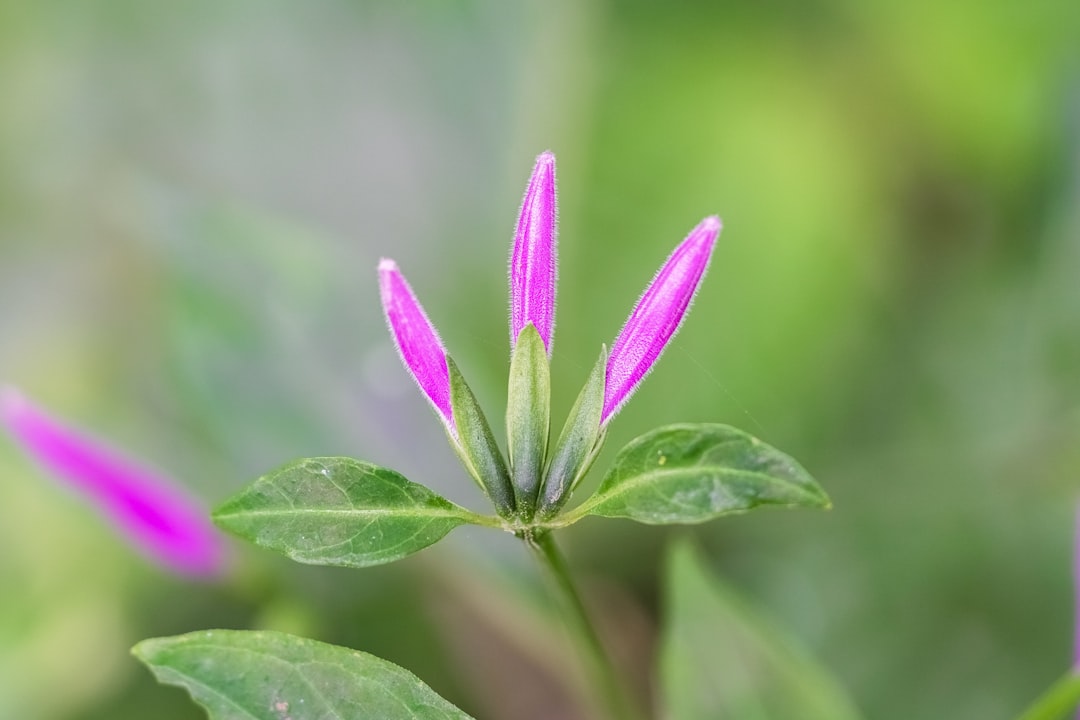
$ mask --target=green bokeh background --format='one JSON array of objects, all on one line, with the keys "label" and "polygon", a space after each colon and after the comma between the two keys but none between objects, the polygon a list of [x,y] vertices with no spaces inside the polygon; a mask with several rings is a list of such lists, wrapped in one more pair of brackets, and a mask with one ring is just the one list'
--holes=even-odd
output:
[{"label": "green bokeh background", "polygon": [[[504,402],[508,350],[505,272],[514,217],[534,155],[549,147],[559,156],[560,301],[553,367],[554,416],[559,424],[596,356],[668,251],[707,213],[726,222],[709,275],[679,338],[612,428],[605,457],[637,434],[668,421],[722,421],[742,427],[799,458],[834,496],[833,512],[761,513],[691,529],[718,572],[815,654],[875,720],[1009,718],[1072,663],[1071,545],[1080,478],[1080,6],[1071,0],[698,1],[380,2],[241,0],[171,4],[108,0],[66,4],[0,2],[0,378],[177,477],[212,504],[266,470],[297,456],[348,454],[388,465],[462,503],[484,507],[394,354],[378,306],[374,269],[381,255],[398,260],[490,414]],[[201,718],[180,691],[158,687],[126,652],[140,638],[209,627],[272,627],[364,649],[404,665],[477,717],[550,717],[558,709],[560,646],[553,644],[524,553],[511,540],[481,529],[456,531],[448,543],[394,566],[357,572],[301,567],[237,544],[233,573],[221,584],[193,584],[169,577],[132,552],[77,498],[49,481],[6,440],[0,442],[0,719]],[[566,544],[641,674],[655,640],[661,551],[672,532],[596,518],[567,532]]]}]

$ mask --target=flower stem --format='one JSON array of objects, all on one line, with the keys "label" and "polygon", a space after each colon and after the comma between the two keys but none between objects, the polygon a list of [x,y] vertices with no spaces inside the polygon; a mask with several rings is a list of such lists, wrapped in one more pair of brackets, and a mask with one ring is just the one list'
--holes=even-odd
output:
[{"label": "flower stem", "polygon": [[571,576],[565,559],[549,531],[525,534],[524,539],[541,565],[545,568],[560,596],[572,635],[584,660],[588,665],[610,720],[640,720],[644,717],[640,709],[628,695],[611,662],[590,619],[584,604]]}]

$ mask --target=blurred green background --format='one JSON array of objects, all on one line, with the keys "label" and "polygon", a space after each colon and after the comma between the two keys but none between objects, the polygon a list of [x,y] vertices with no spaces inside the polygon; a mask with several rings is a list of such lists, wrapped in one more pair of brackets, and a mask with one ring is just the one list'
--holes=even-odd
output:
[{"label": "blurred green background", "polygon": [[[58,413],[149,459],[214,504],[269,468],[300,455],[349,454],[390,466],[472,508],[484,508],[392,350],[378,304],[374,267],[381,255],[397,259],[492,416],[504,401],[508,350],[505,270],[515,215],[535,154],[550,148],[559,156],[560,300],[553,369],[557,425],[596,357],[668,251],[707,213],[726,221],[710,273],[679,338],[611,430],[605,456],[650,427],[677,420],[737,424],[799,458],[834,496],[833,512],[765,512],[690,529],[715,570],[824,662],[872,719],[1011,717],[1072,663],[1071,543],[1080,478],[1080,6],[1073,0],[700,1],[380,2],[242,0],[172,4],[101,0],[70,4],[0,1],[0,375]],[[477,717],[573,717],[559,658],[526,557],[513,539],[475,528],[400,564],[361,572],[303,567],[236,544],[234,573],[222,584],[185,584],[136,557],[81,501],[48,480],[6,440],[0,440],[0,719],[201,718],[180,690],[159,687],[126,652],[140,638],[210,627],[275,627],[366,650],[406,666]],[[627,661],[643,675],[655,642],[662,549],[675,532],[596,518],[566,533],[568,553],[617,626]]]}]

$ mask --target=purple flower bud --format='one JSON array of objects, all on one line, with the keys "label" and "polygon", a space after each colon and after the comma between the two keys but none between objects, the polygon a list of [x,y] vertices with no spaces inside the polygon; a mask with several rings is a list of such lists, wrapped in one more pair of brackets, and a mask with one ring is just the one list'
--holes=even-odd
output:
[{"label": "purple flower bud", "polygon": [[522,329],[531,322],[538,331],[550,357],[554,327],[557,262],[556,218],[557,214],[556,191],[555,158],[551,152],[545,152],[538,157],[523,200],[515,235],[510,267],[511,316],[510,323],[512,349]]},{"label": "purple flower bud", "polygon": [[201,505],[185,491],[160,475],[115,452],[100,442],[58,422],[34,406],[11,387],[0,390],[0,420],[28,454],[46,469],[87,497],[139,551],[176,572],[193,576],[210,576],[220,573],[224,564],[223,547],[220,536]]},{"label": "purple flower bud", "polygon": [[389,259],[381,259],[378,268],[381,299],[390,330],[404,364],[440,416],[452,437],[457,438],[452,412],[449,374],[445,350],[440,338],[395,262]]},{"label": "purple flower bud", "polygon": [[621,409],[653,366],[681,324],[708,266],[714,245],[722,226],[719,217],[711,216],[704,219],[672,253],[639,300],[612,347],[607,364],[604,404],[601,420],[602,427]]}]

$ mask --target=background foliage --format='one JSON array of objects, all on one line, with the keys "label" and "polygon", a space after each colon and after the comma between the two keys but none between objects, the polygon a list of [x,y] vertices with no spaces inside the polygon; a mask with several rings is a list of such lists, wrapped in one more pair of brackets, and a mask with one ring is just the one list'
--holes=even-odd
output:
[{"label": "background foliage", "polygon": [[[507,252],[521,190],[537,152],[555,149],[560,173],[560,312],[552,379],[555,426],[655,266],[703,215],[718,212],[726,223],[712,268],[680,339],[611,429],[606,456],[652,426],[681,421],[733,423],[796,456],[831,493],[834,512],[761,513],[693,529],[713,570],[826,664],[869,718],[1009,717],[1071,662],[1070,549],[1080,456],[1080,12],[1071,0],[591,2],[196,2],[168,5],[105,0],[65,5],[0,1],[0,377],[161,466],[214,504],[264,472],[297,456],[352,455],[391,467],[473,509],[484,507],[394,355],[378,306],[374,267],[382,254],[400,262],[486,408],[505,402]],[[187,586],[133,556],[100,521],[2,442],[0,459],[0,718],[199,718],[181,692],[160,687],[126,652],[137,639],[210,627],[274,628],[362,649],[403,665],[469,713],[483,717],[550,717],[573,703],[562,653],[520,547],[484,528],[458,529],[448,543],[398,565],[359,571],[301,567],[237,543],[235,572],[224,584]],[[640,673],[656,641],[662,550],[670,531],[592,520],[569,531],[569,551],[616,624],[629,671]]]}]

